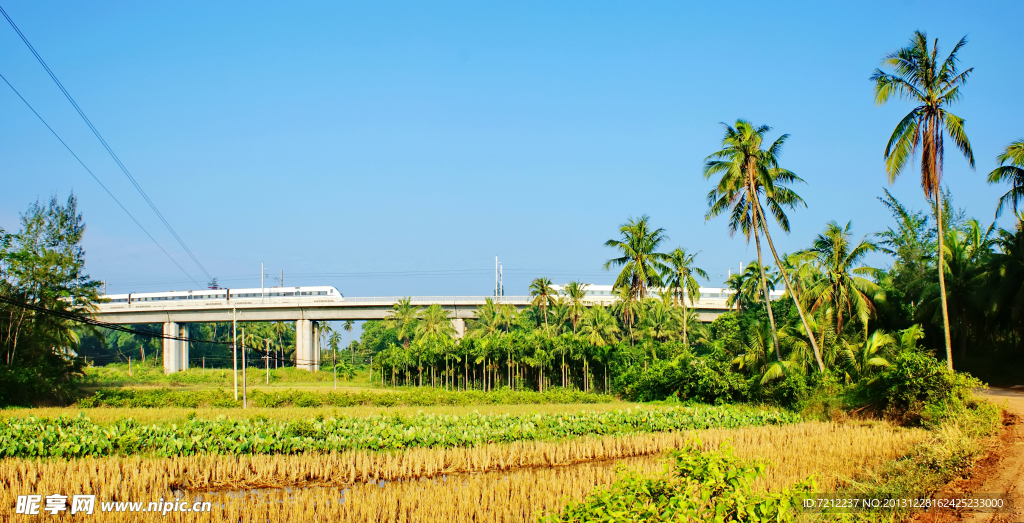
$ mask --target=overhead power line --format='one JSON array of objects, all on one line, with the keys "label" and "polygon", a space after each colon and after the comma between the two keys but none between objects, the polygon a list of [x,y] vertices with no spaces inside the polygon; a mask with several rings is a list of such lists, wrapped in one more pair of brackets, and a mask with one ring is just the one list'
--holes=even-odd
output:
[{"label": "overhead power line", "polygon": [[198,286],[200,285],[160,244],[124,206],[74,152],[67,144],[7,79],[0,73],[0,77],[55,137],[90,175],[131,219],[184,274],[194,283]]},{"label": "overhead power line", "polygon": [[213,278],[176,232],[122,162],[99,132],[45,62],[41,56],[35,49],[4,9],[0,6],[0,11],[9,23],[58,87],[121,170],[184,250],[208,278],[212,280]]}]

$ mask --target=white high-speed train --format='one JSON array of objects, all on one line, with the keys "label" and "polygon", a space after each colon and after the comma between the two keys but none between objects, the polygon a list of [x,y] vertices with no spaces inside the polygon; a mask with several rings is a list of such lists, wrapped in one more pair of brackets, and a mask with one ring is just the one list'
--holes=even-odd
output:
[{"label": "white high-speed train", "polygon": [[105,296],[109,303],[128,303],[189,300],[226,300],[260,298],[277,298],[288,297],[292,298],[321,297],[342,299],[345,297],[333,286],[311,286],[309,287],[277,287],[237,289],[214,289],[144,293],[117,294]]}]

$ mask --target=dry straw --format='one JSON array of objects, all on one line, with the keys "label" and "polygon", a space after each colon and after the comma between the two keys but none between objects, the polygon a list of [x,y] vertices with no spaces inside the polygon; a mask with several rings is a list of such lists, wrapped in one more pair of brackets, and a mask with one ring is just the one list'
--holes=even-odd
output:
[{"label": "dry straw", "polygon": [[[776,489],[813,474],[818,475],[820,489],[835,488],[843,479],[855,477],[898,457],[927,436],[926,431],[901,429],[882,423],[832,423],[813,422],[792,425],[568,440],[556,443],[534,442],[461,449],[415,449],[400,453],[349,452],[323,455],[234,457],[230,456],[205,456],[162,459],[137,457],[39,461],[13,458],[0,462],[0,505],[13,508],[17,494],[95,494],[98,500],[152,501],[173,496],[177,487],[185,499],[200,498],[213,501],[214,511],[197,519],[195,514],[133,514],[131,521],[297,521],[308,522],[321,521],[533,521],[538,512],[560,509],[567,498],[579,499],[596,487],[614,482],[617,464],[653,471],[661,468],[661,453],[696,435],[708,449],[728,441],[742,458],[766,460],[770,466],[756,487]],[[125,514],[108,513],[91,516],[88,521],[126,521]]]}]

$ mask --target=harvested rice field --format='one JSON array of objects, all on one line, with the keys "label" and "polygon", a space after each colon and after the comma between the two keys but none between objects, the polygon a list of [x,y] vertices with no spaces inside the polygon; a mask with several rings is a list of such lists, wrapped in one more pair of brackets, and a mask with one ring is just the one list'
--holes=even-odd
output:
[{"label": "harvested rice field", "polygon": [[99,500],[146,503],[177,498],[189,502],[210,502],[210,511],[201,515],[185,512],[104,512],[97,509],[87,521],[304,521],[407,522],[454,521],[505,522],[536,521],[539,515],[561,509],[569,499],[581,499],[595,488],[611,484],[624,467],[651,473],[663,469],[665,452],[697,437],[706,450],[729,444],[742,459],[763,460],[768,468],[755,484],[755,489],[776,491],[813,474],[822,490],[831,490],[901,456],[928,437],[925,430],[900,428],[881,422],[804,422],[795,424],[567,439],[563,441],[533,441],[459,448],[420,448],[394,452],[362,451],[292,455],[152,457],[133,456],[67,459],[8,458],[0,462],[0,504],[13,508],[18,493],[92,494]]}]

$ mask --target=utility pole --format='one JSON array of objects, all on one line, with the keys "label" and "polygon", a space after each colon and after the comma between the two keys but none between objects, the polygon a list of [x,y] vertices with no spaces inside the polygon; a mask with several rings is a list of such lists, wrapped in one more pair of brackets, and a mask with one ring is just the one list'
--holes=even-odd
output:
[{"label": "utility pole", "polygon": [[264,288],[265,286],[265,267],[263,262],[261,262],[261,300],[265,298]]},{"label": "utility pole", "polygon": [[334,384],[334,389],[337,389],[337,349],[335,345],[332,351],[333,355],[333,359],[334,365],[333,364]]},{"label": "utility pole", "polygon": [[242,379],[243,401],[243,408],[246,409],[247,407],[247,393],[246,380],[247,374],[246,369],[247,365],[246,360],[245,336],[244,327],[242,329]]},{"label": "utility pole", "polygon": [[266,382],[269,386],[269,371],[270,349],[270,340],[266,339],[266,352],[265,358],[266,366]]},{"label": "utility pole", "polygon": [[499,286],[500,296],[504,296],[503,281],[503,264],[499,264]]},{"label": "utility pole", "polygon": [[234,384],[234,398],[236,402],[238,399],[238,376],[237,353],[237,330],[236,311],[233,307],[232,312],[232,320],[233,326],[232,330],[233,334],[232,349],[233,354]]},{"label": "utility pole", "polygon": [[496,256],[495,259],[495,285],[494,296],[497,297],[498,295],[498,290],[499,284],[498,279],[498,256]]}]

